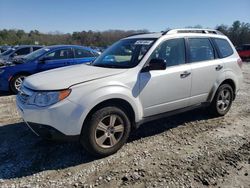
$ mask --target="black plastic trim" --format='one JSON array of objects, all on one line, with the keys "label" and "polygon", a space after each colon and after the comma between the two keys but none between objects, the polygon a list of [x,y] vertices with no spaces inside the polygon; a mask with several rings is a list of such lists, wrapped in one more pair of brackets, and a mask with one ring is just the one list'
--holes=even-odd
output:
[{"label": "black plastic trim", "polygon": [[79,135],[70,136],[66,135],[54,128],[48,125],[34,123],[32,122],[26,122],[27,125],[32,131],[33,132],[40,137],[47,140],[51,140],[66,141],[75,141],[79,140]]},{"label": "black plastic trim", "polygon": [[165,118],[167,117],[181,113],[192,110],[199,108],[205,107],[209,106],[210,103],[208,102],[204,102],[206,103],[202,103],[200,104],[194,105],[179,109],[163,113],[150,116],[146,117],[144,117],[141,121],[137,122],[136,121],[136,126],[137,128],[142,124],[152,121],[159,119]]}]

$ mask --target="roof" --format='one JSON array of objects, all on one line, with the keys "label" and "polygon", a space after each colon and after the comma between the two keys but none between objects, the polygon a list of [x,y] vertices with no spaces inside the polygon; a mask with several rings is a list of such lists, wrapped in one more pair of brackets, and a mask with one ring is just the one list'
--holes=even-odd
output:
[{"label": "roof", "polygon": [[79,48],[83,48],[90,51],[97,51],[85,46],[75,45],[52,45],[50,46],[45,46],[45,48],[52,49],[68,48],[74,48],[78,47]]},{"label": "roof", "polygon": [[211,35],[217,35],[224,36],[224,34],[217,30],[207,29],[199,29],[189,28],[185,28],[183,29],[174,29],[162,32],[139,34],[135,34],[127,37],[127,39],[140,38],[160,38],[160,37],[165,35],[180,34],[189,34],[206,35],[204,34]]}]

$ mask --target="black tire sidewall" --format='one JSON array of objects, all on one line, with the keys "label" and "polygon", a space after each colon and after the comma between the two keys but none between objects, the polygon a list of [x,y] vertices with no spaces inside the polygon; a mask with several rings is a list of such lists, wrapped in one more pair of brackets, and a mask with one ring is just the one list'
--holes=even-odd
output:
[{"label": "black tire sidewall", "polygon": [[[129,136],[131,128],[131,123],[128,117],[125,112],[125,111],[120,108],[113,106],[109,106],[98,110],[92,114],[88,122],[83,127],[81,136],[80,141],[84,148],[93,155],[97,157],[102,157],[110,155],[116,153],[126,142]],[[104,117],[111,114],[114,114],[119,116],[122,120],[124,123],[124,132],[122,137],[118,143],[113,147],[109,148],[103,148],[99,146],[96,142],[95,137],[95,131],[98,124],[101,120]]]}]

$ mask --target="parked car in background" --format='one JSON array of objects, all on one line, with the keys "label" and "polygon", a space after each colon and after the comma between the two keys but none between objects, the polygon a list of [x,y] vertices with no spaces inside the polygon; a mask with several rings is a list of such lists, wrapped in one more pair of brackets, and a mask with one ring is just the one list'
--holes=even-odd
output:
[{"label": "parked car in background", "polygon": [[242,62],[236,50],[228,38],[218,31],[203,29],[178,29],[160,33],[143,34],[128,37],[117,42],[105,51],[91,64],[72,67],[67,69],[63,68],[40,73],[29,77],[25,80],[17,97],[17,105],[21,115],[29,127],[38,135],[47,139],[72,138],[79,140],[86,150],[97,156],[106,156],[114,153],[123,146],[132,130],[145,122],[193,109],[199,107],[204,107],[215,116],[224,116],[229,110],[241,85],[243,77],[241,68]]},{"label": "parked car in background", "polygon": [[0,64],[4,64],[6,62],[10,61],[14,58],[16,58],[17,59],[22,57],[32,52],[42,48],[44,46],[32,45],[19,45],[21,46],[16,46],[7,50],[4,52],[0,54]]},{"label": "parked car in background", "polygon": [[17,94],[24,79],[24,78],[32,74],[51,69],[72,65],[90,62],[94,60],[99,54],[95,51],[89,48],[84,47],[80,46],[66,45],[58,45],[52,46],[45,47],[16,60],[6,63],[4,66],[0,67],[0,91],[11,91]]},{"label": "parked car in background", "polygon": [[238,52],[239,55],[243,61],[250,60],[250,44],[244,44],[236,48]]},{"label": "parked car in background", "polygon": [[11,48],[11,46],[5,45],[1,46],[0,47],[0,54],[6,51]]}]

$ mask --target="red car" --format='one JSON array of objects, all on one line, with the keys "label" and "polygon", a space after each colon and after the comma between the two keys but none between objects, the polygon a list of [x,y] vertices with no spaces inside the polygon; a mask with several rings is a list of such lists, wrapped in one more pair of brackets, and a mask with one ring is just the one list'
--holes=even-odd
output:
[{"label": "red car", "polygon": [[237,50],[239,55],[243,61],[246,60],[250,60],[250,44],[243,44],[243,45],[236,48]]}]

